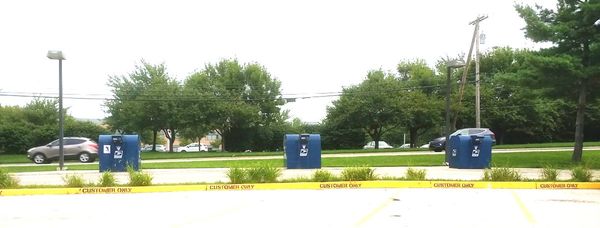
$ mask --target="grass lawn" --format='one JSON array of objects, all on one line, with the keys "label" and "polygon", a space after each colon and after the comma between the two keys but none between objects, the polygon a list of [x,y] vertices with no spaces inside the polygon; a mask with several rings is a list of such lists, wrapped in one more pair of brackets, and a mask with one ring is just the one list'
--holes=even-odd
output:
[{"label": "grass lawn", "polygon": [[[283,152],[253,152],[249,153],[239,152],[209,152],[177,153],[155,152],[142,152],[141,156],[143,160],[162,159],[174,159],[197,158],[226,157],[266,156],[277,156],[282,155]],[[415,148],[400,149],[397,148],[393,149],[382,149],[378,150],[370,149],[369,150],[359,149],[322,150],[322,154],[358,153],[396,152],[419,151],[427,151],[429,149]],[[549,143],[527,144],[494,145],[494,149],[534,148],[568,147],[573,147],[573,142],[562,142],[560,143]],[[0,154],[0,164],[32,163],[27,159],[25,154]],[[585,142],[585,147],[594,146],[600,146],[600,142]]]},{"label": "grass lawn", "polygon": [[25,163],[31,163],[33,162],[28,159],[26,154],[0,154],[0,164],[6,164]]},{"label": "grass lawn", "polygon": [[[561,147],[572,147],[574,146],[574,142],[559,142],[555,143],[543,143],[521,144],[514,144],[496,145],[492,148],[497,149],[505,149],[526,148],[540,148]],[[600,146],[600,142],[585,142],[584,145],[585,147]]]},{"label": "grass lawn", "polygon": [[[197,158],[227,157],[239,157],[262,156],[282,156],[284,152],[253,152],[249,153],[239,152],[194,152],[178,153],[156,152],[141,152],[141,156],[143,160],[164,159],[174,159]],[[322,154],[358,153],[390,152],[404,152],[421,150],[422,151],[427,151],[427,149],[420,149],[415,148],[411,149],[386,149],[376,150],[372,149],[368,150],[358,149],[336,150],[326,150],[322,151]],[[32,163],[26,156],[25,154],[0,154],[0,164]]]},{"label": "grass lawn", "polygon": [[[322,167],[344,167],[359,166],[382,167],[411,166],[442,166],[443,154],[437,154],[435,155],[386,156],[355,157],[337,158],[322,158]],[[570,162],[572,152],[566,151],[564,152],[539,152],[517,153],[506,153],[494,154],[492,160],[493,167],[530,168],[541,168],[548,165],[558,169],[568,169],[576,165]],[[242,167],[254,167],[268,165],[278,167],[284,167],[284,163],[283,159],[267,159],[263,160],[248,160],[214,161],[176,162],[154,163],[142,163],[142,168],[147,169],[164,169],[187,168],[219,168]],[[584,163],[588,168],[595,169],[600,169],[600,151],[586,151],[584,154]],[[57,166],[28,166],[26,167],[1,167],[9,172],[55,171]],[[97,170],[99,165],[67,165],[69,170]]]},{"label": "grass lawn", "polygon": [[[198,152],[176,153],[154,152],[141,152],[142,159],[148,160],[153,159],[170,159],[193,158],[199,158],[222,157],[238,157],[261,156],[282,156],[284,152],[280,151],[281,152],[252,152],[248,153],[240,152]],[[363,149],[353,149],[331,150],[323,150],[321,154],[330,154],[353,153],[366,153],[389,152],[397,152],[420,151],[428,151],[428,149],[422,149],[418,148],[406,149],[382,149],[378,150],[370,149],[367,150]]]}]

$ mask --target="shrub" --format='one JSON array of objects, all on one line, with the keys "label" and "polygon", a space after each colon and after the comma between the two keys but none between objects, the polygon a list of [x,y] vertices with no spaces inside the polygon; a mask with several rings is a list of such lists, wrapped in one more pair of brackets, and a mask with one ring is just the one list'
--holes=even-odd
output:
[{"label": "shrub", "polygon": [[545,166],[541,171],[541,175],[540,179],[546,181],[557,181],[558,177],[558,170],[553,168],[550,166]]},{"label": "shrub", "polygon": [[251,183],[271,183],[276,182],[278,177],[281,176],[281,171],[279,168],[266,165],[257,167],[250,168],[245,170],[247,181]]},{"label": "shrub", "polygon": [[2,169],[0,169],[0,189],[5,188],[13,188],[18,186],[18,181],[15,177],[11,176],[8,172]]},{"label": "shrub", "polygon": [[129,167],[128,165],[127,170],[129,174],[129,185],[132,186],[149,186],[152,184],[152,180],[153,178],[150,174],[142,172],[136,171],[130,166]]},{"label": "shrub", "polygon": [[73,174],[74,175],[67,175],[63,177],[63,181],[64,180],[67,187],[82,187],[86,186],[85,182],[82,176]]},{"label": "shrub", "polygon": [[374,169],[373,169],[369,167],[349,167],[351,168],[346,168],[342,171],[341,175],[341,179],[345,181],[361,181],[374,180],[378,177],[374,174]]},{"label": "shrub", "polygon": [[406,171],[406,179],[409,180],[425,180],[426,178],[426,170],[422,169],[418,169],[408,168]]},{"label": "shrub", "polygon": [[318,170],[314,172],[312,180],[316,182],[325,182],[334,181],[338,178],[330,172],[326,170]]},{"label": "shrub", "polygon": [[484,176],[483,180],[488,181],[520,181],[522,178],[520,174],[517,170],[509,168],[493,168],[491,169],[486,169],[484,172]]},{"label": "shrub", "polygon": [[99,181],[98,185],[102,187],[109,187],[116,186],[116,180],[113,174],[109,171],[105,172],[104,171]]},{"label": "shrub", "polygon": [[246,173],[244,169],[240,168],[230,168],[227,173],[227,175],[230,181],[230,183],[235,184],[237,184],[246,183],[247,181]]},{"label": "shrub", "polygon": [[583,182],[587,182],[591,181],[592,177],[592,175],[591,171],[587,168],[583,166],[578,166],[571,169],[571,176],[572,176],[571,180],[574,181]]}]

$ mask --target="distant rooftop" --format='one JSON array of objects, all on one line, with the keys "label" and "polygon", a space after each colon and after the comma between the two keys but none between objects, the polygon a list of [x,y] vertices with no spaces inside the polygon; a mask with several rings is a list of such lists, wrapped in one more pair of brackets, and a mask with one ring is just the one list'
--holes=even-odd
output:
[{"label": "distant rooftop", "polygon": [[100,125],[104,123],[104,120],[102,119],[96,119],[80,118],[75,118],[76,120],[83,121],[88,121],[98,125]]}]

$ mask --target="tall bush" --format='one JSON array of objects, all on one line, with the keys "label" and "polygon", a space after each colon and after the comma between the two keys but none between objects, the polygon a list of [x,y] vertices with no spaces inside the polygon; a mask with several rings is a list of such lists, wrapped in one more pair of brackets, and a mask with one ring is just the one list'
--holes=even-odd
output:
[{"label": "tall bush", "polygon": [[3,188],[14,188],[18,186],[18,179],[12,176],[6,171],[2,169],[0,169],[0,189]]},{"label": "tall bush", "polygon": [[139,171],[135,171],[131,166],[128,166],[127,169],[129,176],[129,185],[132,186],[149,186],[152,184],[152,180],[153,178],[150,174]]},{"label": "tall bush", "polygon": [[494,168],[490,169],[486,169],[484,172],[484,176],[483,180],[488,181],[518,181],[522,180],[521,174],[516,170],[515,169],[507,168]]},{"label": "tall bush", "polygon": [[571,179],[572,181],[587,182],[591,181],[592,177],[592,173],[591,172],[587,167],[583,166],[577,166],[571,169],[571,174],[572,178]]},{"label": "tall bush", "polygon": [[349,167],[351,168],[346,168],[342,171],[341,176],[342,180],[347,181],[361,181],[374,180],[378,178],[374,172],[375,170],[369,167]]}]

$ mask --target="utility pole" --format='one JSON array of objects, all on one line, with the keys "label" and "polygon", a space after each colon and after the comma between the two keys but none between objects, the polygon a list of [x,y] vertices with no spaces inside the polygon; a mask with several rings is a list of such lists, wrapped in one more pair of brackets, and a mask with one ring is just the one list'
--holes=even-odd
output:
[{"label": "utility pole", "polygon": [[480,55],[479,48],[480,40],[479,21],[478,21],[475,29],[477,34],[476,39],[477,39],[476,43],[475,62],[476,66],[475,67],[476,85],[475,98],[476,96],[475,103],[475,116],[476,122],[475,124],[476,128],[481,128],[480,113],[480,64],[479,66],[480,60]]},{"label": "utility pole", "polygon": [[[459,105],[461,105],[464,92],[464,87],[466,83],[466,79],[470,66],[473,47],[475,44],[476,54],[475,52],[476,58],[476,70],[475,68],[476,74],[476,114],[475,112],[476,118],[476,127],[479,128],[480,126],[480,86],[479,63],[479,46],[480,40],[479,27],[479,23],[484,20],[488,18],[488,16],[479,16],[473,21],[468,24],[471,25],[475,25],[474,31],[467,59],[467,63],[461,79],[461,83],[459,95]],[[455,126],[457,121],[458,115],[454,116],[453,126]]]},{"label": "utility pole", "polygon": [[476,128],[480,128],[481,126],[480,109],[480,68],[479,70],[480,56],[479,48],[480,40],[480,36],[479,23],[484,20],[488,18],[487,16],[480,16],[474,21],[475,25],[475,29],[477,34],[476,37],[477,40],[475,46],[476,44],[476,51],[475,55],[476,63],[475,69],[476,79],[476,105],[475,103]]}]

